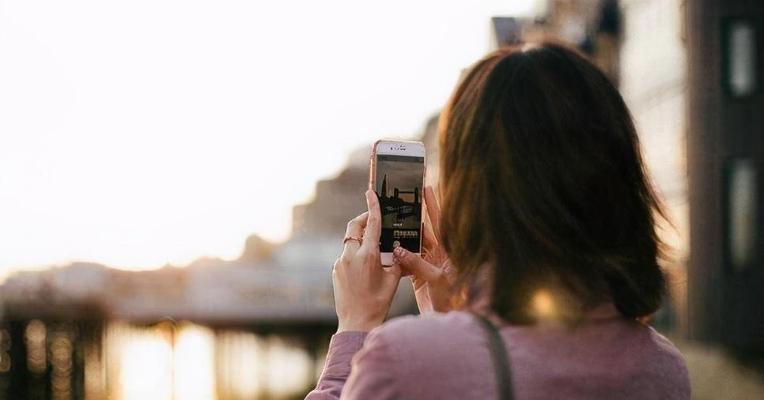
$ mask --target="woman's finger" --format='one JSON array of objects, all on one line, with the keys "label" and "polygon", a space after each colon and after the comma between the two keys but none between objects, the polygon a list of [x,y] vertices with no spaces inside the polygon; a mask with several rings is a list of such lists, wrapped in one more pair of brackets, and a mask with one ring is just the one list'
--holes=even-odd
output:
[{"label": "woman's finger", "polygon": [[435,281],[441,278],[443,274],[440,268],[434,266],[417,255],[401,247],[397,247],[393,252],[394,262],[409,271],[418,278],[420,278],[426,281]]},{"label": "woman's finger", "polygon": [[373,254],[378,249],[381,232],[381,212],[379,202],[376,193],[370,189],[365,192],[367,202],[368,212],[364,233],[364,240],[362,246],[369,254]]},{"label": "woman's finger", "polygon": [[431,186],[426,186],[424,191],[424,195],[426,204],[427,215],[430,221],[432,231],[435,235],[436,241],[440,242],[440,208],[434,191]]},{"label": "woman's finger", "polygon": [[457,277],[457,272],[456,270],[451,263],[450,260],[447,260],[444,265],[442,270],[444,275],[446,279],[449,284],[453,284],[456,281]]},{"label": "woman's finger", "polygon": [[[346,230],[345,238],[355,238],[362,239],[368,215],[368,212],[364,212],[348,222]],[[357,252],[361,245],[358,240],[345,240],[342,255],[339,257],[343,260],[350,260],[355,253]]]},{"label": "woman's finger", "polygon": [[425,213],[424,218],[424,231],[422,232],[422,236],[423,246],[426,251],[432,251],[437,248],[438,242],[434,232],[432,228],[432,224],[427,213]]}]

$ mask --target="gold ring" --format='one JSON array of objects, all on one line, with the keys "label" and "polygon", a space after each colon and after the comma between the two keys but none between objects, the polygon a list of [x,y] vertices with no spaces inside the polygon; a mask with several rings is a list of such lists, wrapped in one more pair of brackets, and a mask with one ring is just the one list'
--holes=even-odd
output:
[{"label": "gold ring", "polygon": [[343,245],[347,243],[348,241],[353,240],[358,242],[359,246],[362,245],[362,238],[359,238],[350,236],[346,236],[343,241]]}]

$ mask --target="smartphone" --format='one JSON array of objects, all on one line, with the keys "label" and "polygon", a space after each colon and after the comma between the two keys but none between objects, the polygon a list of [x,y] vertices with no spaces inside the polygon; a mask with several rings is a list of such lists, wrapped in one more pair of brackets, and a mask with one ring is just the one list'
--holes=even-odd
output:
[{"label": "smartphone", "polygon": [[421,254],[422,231],[423,193],[425,174],[425,148],[422,142],[404,141],[380,140],[373,145],[370,163],[370,189],[374,190],[379,200],[382,220],[380,243],[381,265],[393,265],[392,250],[399,245],[413,253]]}]

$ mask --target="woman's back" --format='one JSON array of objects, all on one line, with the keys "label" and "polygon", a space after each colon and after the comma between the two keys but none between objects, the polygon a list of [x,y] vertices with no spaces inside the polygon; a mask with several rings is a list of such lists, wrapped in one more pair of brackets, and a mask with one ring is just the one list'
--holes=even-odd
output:
[{"label": "woman's back", "polygon": [[[400,247],[393,249],[393,266],[383,267],[380,261],[381,214],[377,193],[366,192],[368,211],[348,223],[343,252],[334,265],[333,278],[339,335],[334,336],[324,374],[314,395],[358,399],[399,398],[498,398],[487,334],[469,313],[458,312],[398,320],[381,327],[402,274],[410,273],[420,313],[471,309],[512,324],[501,331],[508,348],[514,391],[517,399],[689,399],[688,375],[679,351],[655,331],[637,321],[656,312],[664,300],[667,282],[660,261],[671,261],[655,226],[665,216],[642,161],[637,132],[626,104],[609,78],[581,53],[556,43],[499,48],[473,65],[461,79],[439,120],[439,196],[431,188],[425,190],[425,217],[421,253]],[[561,320],[570,321],[594,304],[606,304],[576,319],[575,329],[552,323],[541,304],[552,304]]]},{"label": "woman's back", "polygon": [[[505,326],[500,330],[509,352],[513,388],[516,399],[685,399],[689,397],[689,382],[686,368],[680,353],[669,341],[649,327],[621,317],[612,305],[606,304],[594,310],[575,328],[548,326]],[[343,397],[385,399],[497,399],[494,369],[490,357],[487,336],[473,316],[465,311],[399,318],[368,334],[362,349],[353,357],[352,372],[343,390]],[[361,345],[360,333],[348,332],[344,340],[341,333],[333,341],[328,363],[342,363],[341,357],[351,357]]]}]

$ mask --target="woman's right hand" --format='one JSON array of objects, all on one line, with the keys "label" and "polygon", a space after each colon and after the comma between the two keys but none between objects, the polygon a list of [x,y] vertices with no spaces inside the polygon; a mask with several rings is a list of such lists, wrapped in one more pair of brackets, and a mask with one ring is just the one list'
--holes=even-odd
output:
[{"label": "woman's right hand", "polygon": [[426,210],[423,237],[423,252],[421,257],[401,247],[397,247],[393,252],[393,261],[411,275],[415,296],[420,313],[433,312],[446,312],[451,310],[453,293],[451,289],[456,276],[455,271],[445,251],[441,245],[439,234],[440,210],[432,187],[427,186],[424,191]]}]

